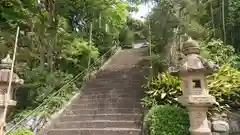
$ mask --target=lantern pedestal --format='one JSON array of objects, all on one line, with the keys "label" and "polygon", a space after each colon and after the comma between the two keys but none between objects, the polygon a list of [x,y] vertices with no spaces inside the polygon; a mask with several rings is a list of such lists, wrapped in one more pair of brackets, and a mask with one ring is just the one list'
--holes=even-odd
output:
[{"label": "lantern pedestal", "polygon": [[207,114],[208,110],[208,107],[213,105],[214,102],[215,104],[215,99],[213,96],[209,95],[191,95],[187,96],[182,96],[179,98],[179,102],[185,106],[186,106],[189,112],[190,125],[191,125],[190,129],[188,130],[190,131],[192,135],[210,135],[211,133],[211,131],[208,124]]}]

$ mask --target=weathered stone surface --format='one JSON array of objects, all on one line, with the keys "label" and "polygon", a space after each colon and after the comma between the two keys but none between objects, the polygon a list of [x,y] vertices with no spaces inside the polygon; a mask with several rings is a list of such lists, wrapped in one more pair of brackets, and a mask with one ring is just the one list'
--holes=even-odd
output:
[{"label": "weathered stone surface", "polygon": [[219,121],[213,121],[212,123],[212,127],[214,132],[228,132],[229,130],[229,124],[227,122],[218,120]]},{"label": "weathered stone surface", "polygon": [[208,123],[209,129],[212,129],[212,124],[210,120],[208,120]]},{"label": "weathered stone surface", "polygon": [[229,120],[230,132],[229,130],[230,135],[239,135],[240,133],[240,112],[238,111],[234,112],[233,111],[230,115],[229,113]]},{"label": "weathered stone surface", "polygon": [[144,121],[142,129],[143,131],[142,130],[142,135],[150,135],[149,131],[149,127],[148,126]]},{"label": "weathered stone surface", "polygon": [[[229,121],[230,131],[229,130],[230,133],[239,132],[240,131],[240,129],[238,121],[234,120],[230,120],[232,121]],[[239,134],[240,134],[240,133],[239,133]]]},{"label": "weathered stone surface", "polygon": [[96,77],[90,80],[86,83],[84,88],[82,94],[73,101],[71,105],[67,108],[65,110],[52,125],[48,129],[47,127],[37,134],[39,135],[140,135],[141,131],[142,123],[140,122],[142,118],[141,114],[143,111],[140,104],[141,99],[144,94],[143,90],[140,90],[142,85],[145,81],[144,77],[146,73],[144,67],[144,61],[142,61],[143,56],[144,57],[146,49],[135,49],[123,50],[113,56],[111,61],[108,62],[96,75]]},{"label": "weathered stone surface", "polygon": [[182,61],[180,66],[179,67],[176,71],[172,69],[172,73],[173,75],[177,75],[181,78],[182,82],[181,83],[181,87],[183,90],[183,94],[182,96],[178,98],[178,100],[182,105],[186,106],[189,112],[190,127],[189,130],[190,131],[192,135],[207,135],[211,134],[211,125],[207,119],[207,115],[208,107],[214,105],[212,104],[216,103],[215,99],[213,96],[209,95],[209,92],[205,89],[207,89],[206,84],[207,86],[206,79],[206,74],[208,74],[212,73],[212,70],[208,63],[208,62],[201,58],[200,53],[200,48],[198,43],[190,38],[183,44],[183,49],[182,47],[183,52],[186,56]]},{"label": "weathered stone surface", "polygon": [[210,95],[191,95],[187,96],[183,96],[179,97],[179,100],[178,101],[184,105],[189,106],[189,105],[193,105],[194,104],[196,106],[211,106],[216,102],[215,97],[214,97]]},{"label": "weathered stone surface", "polygon": [[212,132],[212,135],[230,135],[228,133],[224,133],[216,132]]},{"label": "weathered stone surface", "polygon": [[211,117],[211,120],[214,121],[224,121],[228,122],[228,114],[223,112],[223,113],[220,114],[216,113]]}]

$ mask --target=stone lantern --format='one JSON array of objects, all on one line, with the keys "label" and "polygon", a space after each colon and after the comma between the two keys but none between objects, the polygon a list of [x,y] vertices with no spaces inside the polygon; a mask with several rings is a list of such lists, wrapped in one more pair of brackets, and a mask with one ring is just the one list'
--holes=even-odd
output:
[{"label": "stone lantern", "polygon": [[211,135],[211,130],[208,124],[207,116],[208,108],[209,107],[213,105],[216,101],[214,97],[210,95],[209,96],[209,92],[206,88],[207,84],[206,79],[206,75],[208,75],[212,73],[214,69],[211,66],[211,65],[200,56],[200,49],[198,43],[190,38],[191,39],[189,39],[183,43],[183,47],[182,49],[185,56],[178,68],[174,71],[170,71],[172,75],[179,76],[181,80],[181,87],[183,91],[183,95],[177,100],[188,109],[190,122],[190,129],[189,129],[192,135]]},{"label": "stone lantern", "polygon": [[[11,89],[10,94],[8,98],[6,98],[7,96],[7,92],[9,84],[9,81],[11,69],[12,61],[9,54],[8,54],[6,58],[2,59],[0,66],[1,67],[0,72],[0,108],[1,126],[4,126],[5,124],[6,123],[1,123],[5,121],[3,117],[3,115],[5,107],[5,103],[7,102],[7,103],[9,107],[14,106],[16,105],[16,101],[13,100],[13,91],[14,87],[15,87],[19,84],[23,84],[23,80],[18,77],[17,74],[13,73],[13,76],[11,85]],[[6,101],[4,100],[8,99],[10,100]]]}]

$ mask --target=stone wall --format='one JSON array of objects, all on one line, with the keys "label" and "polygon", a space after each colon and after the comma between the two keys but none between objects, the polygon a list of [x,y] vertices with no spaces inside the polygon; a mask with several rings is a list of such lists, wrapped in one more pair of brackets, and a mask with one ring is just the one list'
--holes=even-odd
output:
[{"label": "stone wall", "polygon": [[240,135],[240,112],[232,112],[228,113],[216,114],[210,118],[209,123],[211,127],[212,131],[212,135]]},{"label": "stone wall", "polygon": [[[217,114],[215,115],[210,118],[209,119],[209,125],[212,131],[212,135],[240,135],[240,112],[232,112],[234,113],[230,113],[226,114],[227,113]],[[149,132],[149,128],[147,124],[145,123],[143,123],[143,130],[142,135],[150,135]]]}]

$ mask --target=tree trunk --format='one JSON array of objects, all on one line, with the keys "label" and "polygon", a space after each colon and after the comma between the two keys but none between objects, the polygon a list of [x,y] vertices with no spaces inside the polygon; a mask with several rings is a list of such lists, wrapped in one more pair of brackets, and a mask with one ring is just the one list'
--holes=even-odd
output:
[{"label": "tree trunk", "polygon": [[212,2],[210,2],[210,6],[211,16],[212,22],[213,34],[214,38],[216,36],[215,29],[216,31],[214,19],[213,7]]},{"label": "tree trunk", "polygon": [[45,53],[44,49],[43,44],[40,44],[40,48],[39,46],[40,50],[40,69],[44,70],[42,69],[44,69],[45,61]]},{"label": "tree trunk", "polygon": [[223,35],[223,39],[225,45],[226,43],[226,35],[225,22],[225,0],[222,0],[222,23]]}]

